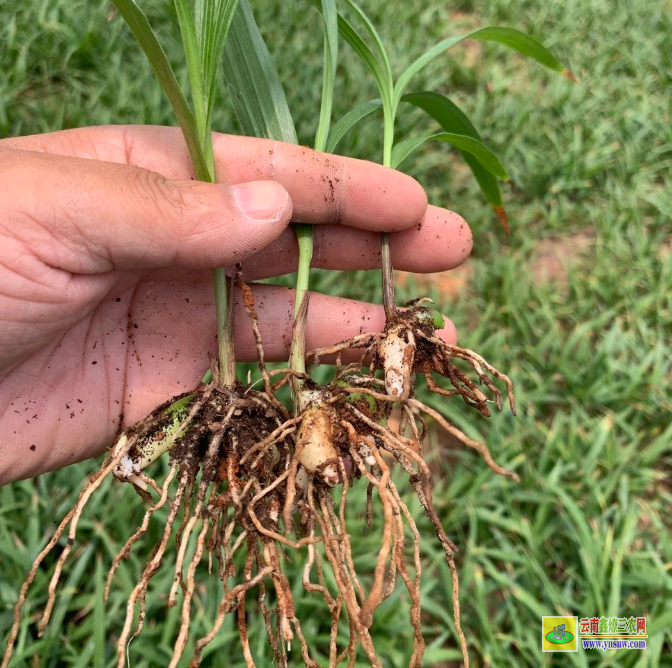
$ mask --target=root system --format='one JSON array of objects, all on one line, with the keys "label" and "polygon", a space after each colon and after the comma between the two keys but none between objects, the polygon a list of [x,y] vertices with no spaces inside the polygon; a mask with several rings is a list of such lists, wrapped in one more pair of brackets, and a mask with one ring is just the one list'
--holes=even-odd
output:
[{"label": "root system", "polygon": [[[330,619],[328,666],[353,666],[360,651],[372,667],[382,666],[370,633],[378,606],[400,585],[409,594],[413,646],[409,667],[421,667],[425,646],[421,625],[421,534],[392,477],[404,471],[439,540],[452,574],[454,620],[466,667],[469,661],[465,636],[460,625],[459,592],[454,545],[442,527],[433,504],[431,474],[422,454],[427,420],[434,421],[480,454],[495,473],[516,479],[516,475],[495,463],[484,443],[475,442],[414,396],[416,377],[423,376],[430,391],[447,396],[457,395],[485,416],[492,401],[500,408],[502,395],[492,378],[504,382],[511,407],[515,411],[511,381],[473,352],[445,343],[434,334],[438,324],[432,311],[420,302],[394,317],[382,334],[365,335],[312,353],[314,359],[335,354],[337,370],[331,383],[320,387],[307,376],[287,370],[266,371],[252,292],[240,283],[256,337],[263,388],[223,387],[213,364],[213,380],[204,388],[172,399],[119,437],[100,469],[84,487],[77,502],[33,564],[18,598],[2,667],[8,667],[30,585],[50,551],[60,550],[49,588],[49,597],[37,631],[41,634],[50,620],[64,566],[75,542],[78,523],[87,501],[106,478],[112,475],[133,485],[148,504],[141,523],[113,559],[105,590],[107,599],[119,566],[142,541],[161,508],[168,508],[161,538],[154,546],[128,599],[124,624],[118,640],[117,668],[124,668],[128,643],[144,629],[148,587],[170,549],[175,551],[175,570],[167,605],[180,605],[181,615],[170,668],[177,666],[187,647],[200,563],[206,560],[221,582],[221,595],[212,628],[196,642],[189,666],[199,666],[206,648],[218,633],[227,614],[234,615],[246,665],[255,666],[249,642],[247,601],[256,599],[277,667],[287,666],[291,645],[296,642],[306,667],[318,666],[313,642],[304,636],[286,570],[287,555],[298,550],[305,561],[301,581],[305,595],[320,598]],[[380,544],[372,573],[356,572],[348,523],[348,501],[366,488],[368,524],[375,513],[381,520]],[[301,381],[304,401],[299,412],[291,414],[275,395],[291,379]],[[164,454],[170,458],[169,472],[161,482],[150,478],[151,463]],[[345,366],[339,363],[344,350],[361,349],[361,361]],[[393,432],[386,423],[394,404],[401,406],[401,425]],[[455,361],[467,363],[492,395],[491,400]],[[451,389],[441,388],[432,374],[448,379]],[[268,608],[268,588],[273,587],[275,606]],[[342,629],[350,630],[344,643]],[[361,370],[368,358],[368,372]]]}]

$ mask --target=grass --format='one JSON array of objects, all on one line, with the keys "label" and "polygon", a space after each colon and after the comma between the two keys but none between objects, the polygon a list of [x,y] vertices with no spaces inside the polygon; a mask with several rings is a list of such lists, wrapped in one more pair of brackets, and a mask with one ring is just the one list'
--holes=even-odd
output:
[{"label": "grass", "polygon": [[[499,153],[516,186],[504,189],[514,234],[507,242],[462,165],[444,146],[424,150],[406,169],[427,186],[431,201],[460,211],[474,228],[475,246],[467,288],[459,298],[448,301],[433,288],[434,295],[459,328],[462,343],[478,351],[517,380],[520,414],[516,420],[503,413],[486,422],[452,404],[448,413],[471,435],[484,437],[500,462],[515,467],[523,480],[518,486],[494,477],[482,461],[435,436],[433,467],[444,475],[436,493],[439,515],[460,548],[463,621],[475,665],[654,667],[672,661],[672,536],[669,508],[672,501],[672,203],[672,127],[669,104],[672,64],[668,42],[672,24],[666,0],[540,2],[529,0],[446,3],[401,2],[393,13],[382,0],[365,3],[389,46],[392,65],[403,65],[440,37],[491,23],[513,25],[542,38],[578,76],[577,86],[494,46],[470,46],[438,60],[423,76],[426,87],[449,94],[467,111],[489,145]],[[5,9],[0,34],[0,134],[7,136],[99,123],[167,123],[172,115],[143,57],[118,18],[107,24],[108,2],[30,0],[11,13]],[[110,666],[128,592],[141,561],[136,555],[120,570],[109,606],[102,607],[101,587],[112,557],[143,509],[136,496],[123,486],[108,486],[87,511],[82,536],[46,638],[38,640],[23,628],[14,665]],[[0,489],[0,637],[11,623],[9,609],[32,558],[76,497],[80,480],[98,464],[90,462]],[[302,143],[310,143],[317,117],[322,44],[309,36],[317,15],[299,3],[263,3],[257,17],[278,63]],[[565,655],[540,654],[540,616],[560,613],[588,616],[648,616],[649,650],[586,651]],[[432,539],[424,545],[425,628],[430,645],[426,666],[454,666],[459,655],[452,628],[449,574]],[[149,626],[131,646],[133,667],[162,665],[170,656],[179,611],[164,609],[171,569],[150,589]],[[410,651],[406,600],[399,592],[377,615],[374,635],[386,666],[402,666]],[[565,280],[545,283],[533,273],[541,244],[550,238],[571,249],[578,235],[591,240],[584,253],[573,258]],[[316,271],[316,287],[335,294],[381,300],[378,273],[332,274]],[[346,47],[340,77],[346,93],[335,96],[336,118],[352,103],[376,96],[373,86]],[[203,665],[244,666],[230,618],[211,647]],[[344,153],[380,160],[380,129],[374,119],[341,146]],[[196,609],[195,637],[212,622],[216,605],[216,584],[205,582]],[[165,39],[179,39],[170,3],[152,0],[150,18],[161,26]],[[361,521],[361,532],[353,523],[358,565],[372,565],[377,543]],[[307,636],[322,647],[328,630],[324,619],[299,602]],[[227,101],[221,102],[212,123],[219,130],[236,130]],[[431,126],[405,109],[398,130],[406,132]],[[43,573],[34,585],[31,613],[46,599],[47,578]],[[251,628],[252,650],[264,654],[264,634],[259,623]],[[416,296],[413,280],[399,291],[406,297]],[[186,67],[176,62],[179,74],[186,82]]]}]

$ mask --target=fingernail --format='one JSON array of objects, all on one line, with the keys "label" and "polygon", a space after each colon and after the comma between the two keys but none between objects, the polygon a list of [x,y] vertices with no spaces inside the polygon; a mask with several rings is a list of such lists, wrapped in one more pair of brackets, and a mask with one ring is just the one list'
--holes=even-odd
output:
[{"label": "fingernail", "polygon": [[239,184],[232,186],[235,199],[241,212],[247,217],[257,220],[275,220],[286,206],[289,195],[283,186],[273,181],[258,181]]}]

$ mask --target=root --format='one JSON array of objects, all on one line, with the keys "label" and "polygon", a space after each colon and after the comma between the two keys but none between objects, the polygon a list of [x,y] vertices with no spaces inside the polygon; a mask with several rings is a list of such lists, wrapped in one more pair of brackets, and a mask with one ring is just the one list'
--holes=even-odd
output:
[{"label": "root", "polygon": [[251,322],[257,350],[257,355],[258,367],[262,376],[267,398],[282,414],[288,417],[288,414],[283,404],[275,398],[275,392],[265,365],[265,356],[263,344],[259,327],[259,322],[258,315],[255,308],[255,301],[253,292],[247,284],[243,282],[240,273],[237,273],[235,278],[236,284],[241,291],[244,305],[248,316]]},{"label": "root", "polygon": [[136,531],[128,540],[122,549],[118,552],[113,561],[110,571],[108,575],[104,592],[104,601],[107,602],[109,595],[113,578],[122,561],[128,557],[134,543],[138,541],[147,530],[149,525],[150,520],[154,513],[162,508],[165,504],[168,498],[168,488],[177,472],[176,466],[172,466],[160,490],[160,497],[156,504],[150,507],[146,512],[141,525]]},{"label": "root", "polygon": [[[491,470],[499,475],[510,478],[519,483],[519,478],[517,474],[498,465],[493,459],[486,445],[469,437],[457,427],[451,424],[439,413],[425,404],[414,398],[408,398],[405,404],[434,418],[446,431],[468,447],[479,452]],[[395,435],[386,428],[374,422],[355,407],[351,406],[351,410],[372,429],[393,439],[400,444],[407,448],[401,441],[399,435]],[[372,396],[379,401],[395,402],[396,399],[363,387],[346,387],[342,390],[350,392],[362,392]],[[425,470],[429,477],[429,470],[420,456],[416,452],[412,457]]]},{"label": "root", "polygon": [[[258,604],[263,617],[269,642],[273,651],[275,662],[278,668],[286,668],[287,663],[284,651],[284,644],[281,649],[278,640],[278,636],[273,628],[270,616],[270,612],[265,602],[266,594],[266,589],[264,579],[259,582]],[[261,554],[260,554],[258,541],[252,541],[252,544],[256,561],[257,571],[260,571],[264,566]],[[309,549],[313,547],[312,544]]]},{"label": "root", "polygon": [[[359,618],[360,608],[346,569],[346,565],[340,554],[334,551],[333,546],[336,537],[328,527],[326,519],[330,516],[326,505],[328,501],[326,497],[331,498],[325,490],[319,489],[318,494],[321,512],[315,513],[324,538],[325,554],[331,566],[337,586],[343,597],[351,624],[373,668],[381,668],[381,664],[378,658],[367,628],[362,625]],[[309,495],[313,489],[309,487]]]},{"label": "root", "polygon": [[49,598],[39,627],[41,635],[50,617],[54,604],[56,594],[55,590],[65,561],[74,544],[78,521],[85,506],[93,493],[116,467],[123,457],[133,445],[133,440],[123,434],[113,448],[111,454],[108,458],[109,462],[100,469],[91,479],[83,489],[75,506],[65,517],[47,545],[34,560],[28,575],[21,588],[18,600],[14,607],[13,620],[1,668],[6,668],[11,658],[20,623],[21,611],[26,600],[29,588],[33,581],[40,565],[45,558],[54,548],[68,525],[72,522],[68,536],[67,544],[58,560],[56,568],[49,586]]},{"label": "root", "polygon": [[492,376],[504,382],[507,389],[507,396],[512,414],[516,416],[516,407],[514,389],[513,383],[509,377],[499,371],[491,365],[481,356],[471,350],[447,343],[441,339],[435,336],[428,336],[423,333],[417,332],[421,337],[437,346],[449,357],[453,357],[461,359],[469,363],[478,375],[480,380],[492,391],[496,398],[498,409],[501,410],[501,394],[484,371],[483,368]]},{"label": "root", "polygon": [[[252,657],[248,637],[246,619],[245,604],[246,592],[241,592],[237,597],[237,620],[239,635],[245,661],[248,668],[256,668],[255,664]],[[254,556],[254,552],[250,549],[252,541],[248,541],[248,553],[244,571],[244,579],[250,580]]]},{"label": "root", "polygon": [[[144,599],[149,581],[159,568],[177,515],[181,505],[190,476],[188,471],[183,471],[180,476],[180,481],[174,497],[161,540],[152,557],[148,562],[139,581],[132,591],[127,604],[125,622],[118,642],[117,653],[117,668],[124,668],[126,658],[125,653],[135,613],[135,605],[139,599],[143,608]],[[137,627],[134,637],[141,632],[144,621],[144,609],[141,609]]]},{"label": "root", "polygon": [[[516,474],[496,464],[486,446],[470,438],[433,409],[413,397],[416,374],[424,375],[429,391],[446,396],[458,396],[488,416],[487,395],[452,360],[461,359],[472,367],[501,409],[502,395],[492,378],[505,382],[511,409],[515,413],[512,382],[475,353],[431,337],[431,313],[419,303],[408,312],[398,311],[384,333],[366,334],[309,353],[318,364],[321,356],[334,355],[337,366],[335,379],[322,388],[305,375],[286,369],[267,371],[253,293],[237,274],[235,278],[252,325],[264,392],[242,387],[223,388],[214,362],[212,383],[202,390],[161,406],[119,440],[100,471],[87,483],[76,504],[32,566],[14,610],[14,622],[1,668],[8,666],[18,631],[22,606],[39,567],[69,526],[68,541],[57,560],[39,630],[42,634],[55,606],[57,585],[76,536],[77,528],[85,503],[110,473],[131,483],[149,504],[141,523],[114,558],[103,594],[107,601],[115,573],[147,531],[152,518],[169,502],[169,509],[162,535],[129,596],[117,650],[117,668],[124,668],[129,641],[144,630],[149,582],[158,571],[174,532],[176,548],[175,572],[168,595],[168,606],[177,605],[182,590],[179,627],[168,668],[177,668],[185,659],[199,567],[207,551],[209,574],[214,556],[223,591],[211,629],[196,642],[190,668],[200,666],[205,649],[221,629],[226,614],[234,613],[246,668],[256,668],[250,645],[246,601],[253,587],[277,668],[287,668],[291,642],[296,638],[306,668],[318,668],[296,614],[292,590],[286,571],[283,548],[306,551],[307,557],[301,578],[304,592],[318,594],[330,612],[328,668],[344,663],[353,668],[360,644],[372,668],[383,667],[370,634],[376,609],[393,594],[400,579],[410,598],[410,620],[414,635],[409,668],[421,668],[425,649],[421,623],[421,580],[420,537],[415,521],[392,479],[392,466],[397,462],[406,474],[440,542],[451,572],[453,614],[466,668],[469,661],[465,636],[460,623],[459,586],[454,556],[456,548],[441,525],[433,503],[431,474],[421,452],[429,418],[481,455],[493,472],[516,479]],[[380,544],[370,581],[360,581],[355,566],[347,521],[348,502],[355,479],[366,484],[366,523],[372,527],[374,489],[382,507]],[[143,472],[145,466],[170,449],[171,467],[161,486]],[[293,417],[274,394],[288,381],[296,392],[302,386]],[[396,403],[401,416],[396,434],[384,424]],[[342,612],[350,630],[347,646],[338,644]],[[344,351],[361,350],[359,362],[341,365]],[[278,600],[273,610],[267,605],[268,577]],[[432,374],[441,374],[454,385],[450,390],[439,387]],[[338,508],[329,488],[342,484]],[[240,570],[243,545],[246,549],[244,567]],[[334,578],[324,576],[327,563]],[[390,380],[389,369],[401,371]],[[375,376],[382,368],[385,378]]]},{"label": "root", "polygon": [[365,333],[331,346],[317,349],[307,352],[306,358],[313,358],[313,363],[320,364],[320,357],[327,355],[332,355],[345,350],[360,348],[368,348],[378,342],[382,337],[382,333]]},{"label": "root", "polygon": [[195,586],[195,570],[202,557],[206,534],[209,528],[208,522],[204,520],[203,525],[198,537],[196,548],[194,555],[188,567],[186,589],[182,606],[181,623],[180,630],[175,645],[169,668],[176,668],[187,644],[190,619],[191,602]]},{"label": "root", "polygon": [[375,570],[374,581],[369,597],[364,603],[360,615],[360,620],[367,629],[371,626],[373,619],[373,613],[380,603],[382,598],[386,563],[389,555],[392,537],[392,504],[387,487],[390,481],[390,470],[380,455],[375,445],[371,442],[371,450],[378,466],[383,471],[377,487],[384,513],[384,527],[381,548],[379,552]]},{"label": "root", "polygon": [[484,443],[474,440],[465,435],[461,430],[452,425],[439,413],[430,407],[415,399],[409,399],[409,404],[415,408],[424,412],[433,418],[449,433],[457,438],[467,446],[479,452],[491,470],[499,475],[513,479],[515,482],[519,482],[519,478],[516,473],[500,466],[494,461],[487,447]]},{"label": "root", "polygon": [[212,641],[219,631],[223,623],[225,615],[229,612],[232,601],[238,597],[238,595],[247,591],[256,585],[271,573],[274,568],[267,566],[257,572],[254,577],[245,580],[227,592],[225,594],[218,608],[218,613],[212,628],[206,635],[197,642],[194,655],[188,668],[196,668],[200,665],[203,649]]},{"label": "root", "polygon": [[49,597],[41,620],[38,626],[38,635],[42,636],[52,613],[56,597],[56,590],[64,564],[74,544],[78,525],[84,507],[93,493],[114,469],[118,463],[131,447],[132,443],[119,444],[115,445],[116,454],[110,463],[102,469],[101,474],[90,482],[83,490],[75,507],[70,526],[67,543],[58,560],[49,587]]}]

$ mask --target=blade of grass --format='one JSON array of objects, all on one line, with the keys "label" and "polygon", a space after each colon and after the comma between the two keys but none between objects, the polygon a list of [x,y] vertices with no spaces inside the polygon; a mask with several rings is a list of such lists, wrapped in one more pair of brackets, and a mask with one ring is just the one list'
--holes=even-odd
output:
[{"label": "blade of grass", "polygon": [[322,11],[324,26],[324,54],[323,79],[320,114],[315,140],[315,149],[319,151],[325,151],[327,144],[331,119],[338,53],[338,17],[335,0],[322,0]]},{"label": "blade of grass", "polygon": [[[404,95],[401,100],[421,109],[440,124],[444,131],[468,136],[480,141],[480,136],[476,129],[466,115],[450,100],[445,96],[435,92],[423,91]],[[501,194],[497,180],[475,157],[465,151],[459,151],[470,168],[483,194],[492,207],[506,233],[510,233],[507,215],[502,202]]]},{"label": "blade of grass", "polygon": [[379,98],[358,105],[349,111],[332,126],[326,147],[326,152],[333,153],[339,143],[346,133],[364,118],[382,107],[382,102]]},{"label": "blade of grass", "polygon": [[270,54],[257,26],[248,0],[241,0],[233,19],[229,37],[224,48],[224,70],[235,113],[244,133],[252,136],[269,138],[294,144],[298,143],[296,131],[284,92]]},{"label": "blade of grass", "polygon": [[93,668],[104,668],[105,664],[106,631],[105,626],[105,610],[104,595],[105,580],[103,576],[102,560],[97,557],[94,578],[95,585],[93,619],[93,643],[94,649],[93,664]]},{"label": "blade of grass", "polygon": [[[295,225],[295,232],[299,248],[299,258],[294,309],[293,337],[290,354],[290,367],[301,373],[305,373],[305,335],[307,328],[307,308],[302,308],[308,293],[310,272],[313,254],[314,242],[313,226],[307,225]],[[338,17],[335,0],[322,0],[321,11],[323,16],[324,30],[323,80],[320,113],[314,148],[320,152],[325,150],[330,128],[338,53]],[[301,406],[300,396],[296,396],[294,402],[297,407]],[[292,391],[299,386],[292,384]]]},{"label": "blade of grass", "polygon": [[[394,85],[391,69],[385,48],[374,26],[360,7],[352,0],[345,0],[345,4],[352,10],[363,25],[369,37],[375,45],[375,53],[365,42],[350,22],[340,15],[338,19],[339,32],[350,45],[372,75],[380,93],[383,110],[383,166],[391,167],[395,117],[394,98]],[[391,259],[390,234],[384,232],[381,236],[381,269],[383,289],[383,302],[387,320],[391,320],[396,312],[394,288],[394,273]],[[311,1],[316,5],[316,0]]]},{"label": "blade of grass", "polygon": [[[214,80],[217,70],[219,54],[224,45],[231,18],[236,5],[235,0],[222,2],[215,0],[202,0],[199,4],[199,20],[194,24],[188,0],[175,0],[192,85],[196,85],[196,90],[192,90],[197,116],[193,113],[180,89],[168,60],[145,15],[134,0],[114,0],[116,6],[131,29],[150,62],[172,106],[184,135],[197,179],[212,183],[216,179],[212,149],[212,139],[209,130],[209,117],[214,95]],[[212,271],[218,329],[219,367],[221,380],[225,386],[232,386],[235,381],[235,359],[233,335],[233,310],[230,306],[224,269],[217,268]],[[200,53],[201,71],[199,76],[197,62],[197,49]]]},{"label": "blade of grass", "polygon": [[203,88],[200,53],[193,16],[189,0],[174,0],[179,25],[188,69],[195,120],[198,131],[199,146],[204,146],[207,125],[206,118],[206,103]]},{"label": "blade of grass", "polygon": [[203,93],[205,94],[206,126],[209,130],[212,110],[214,105],[216,78],[220,66],[222,53],[232,21],[238,7],[238,0],[196,0],[195,7],[195,29],[200,48],[203,85]]},{"label": "blade of grass", "polygon": [[[369,36],[375,45],[375,51],[370,48],[353,25],[339,13],[338,18],[338,29],[340,34],[353,49],[363,64],[372,76],[379,90],[384,111],[384,119],[385,128],[383,164],[390,165],[394,124],[393,101],[393,93],[394,85],[389,61],[383,43],[374,27],[363,11],[351,0],[345,0],[347,6],[351,8],[363,24]],[[322,10],[319,0],[311,0],[314,6]]]},{"label": "blade of grass", "polygon": [[434,133],[421,137],[410,138],[397,143],[393,148],[392,162],[391,167],[396,168],[408,157],[429,141],[438,141],[450,144],[462,151],[471,155],[477,160],[481,166],[494,176],[504,180],[508,179],[505,169],[495,154],[480,141],[466,135],[445,132],[441,133]]},{"label": "blade of grass", "polygon": [[466,39],[472,39],[484,41],[493,41],[506,46],[532,59],[549,68],[560,72],[573,79],[569,70],[563,66],[543,44],[527,34],[512,28],[492,26],[479,29],[465,35],[448,38],[438,43],[413,62],[400,76],[394,88],[394,103],[396,107],[413,77],[433,60],[451,47]]},{"label": "blade of grass", "polygon": [[136,39],[150,62],[155,74],[168,98],[174,111],[185,138],[196,176],[199,180],[210,181],[210,173],[199,140],[195,117],[180,89],[173,71],[164,52],[153,31],[146,16],[134,0],[112,0],[133,33]]}]

